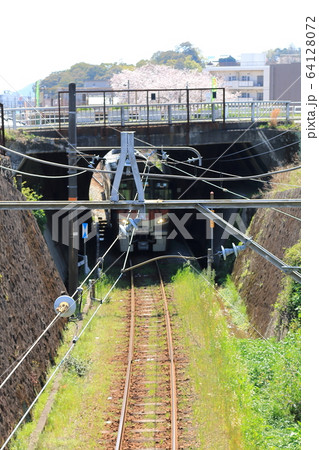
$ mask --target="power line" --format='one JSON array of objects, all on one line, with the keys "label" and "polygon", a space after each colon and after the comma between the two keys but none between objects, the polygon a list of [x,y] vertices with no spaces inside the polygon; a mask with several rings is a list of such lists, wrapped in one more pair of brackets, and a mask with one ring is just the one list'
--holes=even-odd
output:
[{"label": "power line", "polygon": [[[181,164],[194,168],[194,165],[188,162],[180,161],[169,157],[167,158],[176,163],[174,166],[171,164],[166,164],[175,169],[181,171],[183,170],[179,168],[178,169],[177,164]],[[220,174],[226,175],[230,177],[237,177],[237,175],[222,171],[218,170],[211,169],[207,169],[207,171]],[[271,182],[275,184],[290,186],[299,188],[300,186],[283,183],[279,183]],[[264,180],[254,179],[250,181],[254,181],[262,183],[268,183],[268,182]],[[197,166],[196,165],[196,169],[205,170],[205,168]],[[196,177],[196,176],[192,174],[188,174],[191,175],[189,176]],[[227,191],[232,192],[227,189],[221,188]],[[217,180],[221,181],[220,178]],[[190,172],[186,172],[184,173],[188,173]],[[165,164],[165,162],[162,163]]]},{"label": "power line", "polygon": [[[260,142],[252,146],[242,149],[238,151],[234,152],[222,157],[221,159],[224,159],[246,151],[249,150],[253,149],[259,146],[264,144],[264,142]],[[271,140],[276,139],[281,136],[291,131],[289,130],[285,130],[285,131],[279,134],[268,139],[267,138],[268,142],[273,141]],[[214,160],[218,158],[216,157],[214,158],[204,158],[205,161]]]},{"label": "power line", "polygon": [[[230,190],[231,189],[224,188],[222,187],[205,180],[201,180],[204,182],[214,187],[223,191],[226,191],[232,194],[244,199],[249,200],[249,198],[240,194]],[[271,209],[295,219],[299,221],[301,221],[301,219],[285,212],[273,207]],[[179,170],[184,173],[189,173],[179,168],[175,167],[176,170]],[[252,180],[255,181],[262,181],[260,180]],[[169,164],[165,164],[168,166],[169,166]],[[189,175],[192,176],[192,174]]]},{"label": "power line", "polygon": [[[301,166],[296,166],[293,168],[280,170],[276,171],[253,175],[247,176],[236,176],[225,178],[215,178],[203,177],[202,175],[198,177],[192,177],[197,181],[205,179],[209,181],[230,181],[247,180],[255,178],[260,178],[270,176],[274,174],[295,170],[301,168]],[[66,168],[71,168],[83,171],[83,167],[77,166],[72,166],[65,164],[48,161],[35,158],[2,146],[0,146],[3,150],[16,154],[43,164]],[[179,179],[189,179],[189,176],[185,177],[178,176],[166,174],[156,174],[150,173],[149,176],[151,178],[156,178]],[[85,168],[86,171],[97,173],[102,173],[115,174],[115,171],[102,170],[90,168]],[[205,170],[207,172],[210,167]],[[191,185],[189,188],[193,186]]]},{"label": "power line", "polygon": [[36,340],[29,348],[22,358],[21,359],[14,368],[0,385],[0,391],[6,383],[11,377],[22,363],[29,354],[42,338],[49,330],[60,317],[62,313],[58,313],[56,316]]},{"label": "power line", "polygon": [[[249,130],[254,124],[254,122],[252,122],[240,135],[237,139],[235,139],[231,145],[227,147],[225,151],[210,165],[208,169],[210,169],[213,165],[217,163],[217,161],[223,157],[232,147],[245,133],[249,131]],[[294,82],[290,84],[290,85],[276,100],[271,103],[273,104],[277,102],[294,84],[302,77],[300,75]],[[185,193],[199,180],[195,180],[191,185],[187,187],[184,191],[179,197],[179,200],[183,195],[184,197]],[[270,106],[268,107],[262,115],[259,116],[257,120],[265,114],[270,108]],[[204,171],[203,175],[206,173]]]},{"label": "power line", "polygon": [[[73,341],[72,345],[60,362],[51,376],[42,389],[18,423],[13,431],[7,439],[3,446],[0,450],[4,449],[4,448],[11,439],[20,426],[27,415],[33,407],[38,400],[40,396],[64,361],[66,357],[73,349],[75,344],[80,338],[104,303],[123,275],[128,255],[130,251],[130,245],[129,245],[126,253],[126,257],[125,262],[121,271],[118,277],[104,297],[101,302],[99,306],[98,306],[81,332]],[[23,361],[44,334],[46,330],[38,339],[29,350],[23,358],[15,368],[8,376],[1,385],[0,389],[12,375],[14,372]],[[118,239],[120,237],[118,236],[108,249],[103,256],[103,258],[106,254],[112,247]],[[56,317],[53,322],[62,316],[60,312]],[[97,264],[88,276],[97,268],[98,264]],[[132,240],[134,234],[135,228],[132,233]],[[144,167],[147,168],[147,160]],[[88,277],[87,277],[81,285],[82,286]],[[74,296],[77,291],[72,295]]]},{"label": "power line", "polygon": [[0,165],[0,169],[7,170],[8,170],[12,172],[21,174],[27,176],[42,178],[49,179],[59,179],[68,178],[81,175],[87,171],[85,170],[84,170],[81,172],[69,175],[54,176],[38,174],[28,172],[24,172],[16,169],[10,168],[12,167],[7,167]]},{"label": "power line", "polygon": [[59,370],[63,363],[74,348],[76,343],[81,337],[86,329],[93,319],[98,311],[101,307],[117,284],[121,277],[122,277],[123,273],[120,273],[117,279],[107,293],[100,304],[90,318],[86,325],[81,332],[77,338],[73,340],[72,344],[58,364],[49,378],[44,385],[41,390],[30,405],[13,430],[4,443],[0,450],[3,450],[10,441],[25,419],[33,407],[37,402],[44,391],[57,372]]},{"label": "power line", "polygon": [[280,150],[284,149],[293,145],[299,144],[301,141],[299,140],[281,147],[263,152],[255,155],[249,155],[244,157],[236,158],[228,160],[224,160],[223,163],[238,161],[239,161],[252,158],[256,158],[263,155],[279,151]]},{"label": "power line", "polygon": [[[47,332],[53,325],[57,320],[61,318],[61,313],[59,313],[51,322],[31,346],[20,355],[15,362],[10,365],[0,376],[0,378],[8,371],[10,367],[18,361],[18,363],[1,384],[0,389],[1,389],[11,377],[33,349]],[[71,298],[75,298],[74,297],[78,291],[78,289],[82,287],[98,266],[99,261],[90,272],[85,279],[77,289],[72,295]],[[120,237],[117,237],[105,252],[102,257],[103,260],[107,254],[111,249]]]}]

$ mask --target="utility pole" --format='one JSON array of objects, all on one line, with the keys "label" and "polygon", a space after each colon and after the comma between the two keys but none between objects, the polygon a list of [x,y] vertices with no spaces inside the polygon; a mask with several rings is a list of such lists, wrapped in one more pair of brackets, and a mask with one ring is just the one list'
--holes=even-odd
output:
[{"label": "utility pole", "polygon": [[[207,269],[209,276],[211,273],[212,267],[214,260],[213,253],[214,255],[214,222],[211,218],[210,221],[210,247],[208,248],[207,261]],[[210,193],[210,200],[213,200],[214,198],[214,193],[212,190]]]},{"label": "utility pole", "polygon": [[[69,237],[68,260],[68,284],[69,294],[71,295],[76,292],[78,285],[78,251],[75,247],[75,242],[78,242],[78,229],[74,229],[74,224],[76,221],[73,213],[70,210],[69,217]],[[76,121],[76,87],[75,83],[69,83],[69,119],[68,140],[69,144],[67,149],[68,155],[68,166],[75,166],[77,162],[76,149],[77,144]],[[77,177],[73,175],[77,172],[76,169],[69,168],[67,173],[71,176],[68,179],[68,201],[77,202]]]}]

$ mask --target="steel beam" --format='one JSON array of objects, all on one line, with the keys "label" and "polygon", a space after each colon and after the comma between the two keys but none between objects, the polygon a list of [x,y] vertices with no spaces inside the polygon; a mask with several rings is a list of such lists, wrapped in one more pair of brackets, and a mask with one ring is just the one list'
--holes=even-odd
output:
[{"label": "steel beam", "polygon": [[12,209],[21,210],[57,210],[66,207],[71,208],[76,208],[83,207],[89,209],[114,209],[135,210],[146,207],[146,209],[197,209],[198,204],[214,209],[252,208],[291,207],[301,207],[301,199],[251,199],[247,200],[235,199],[220,199],[208,200],[204,200],[146,200],[142,205],[137,201],[120,201],[116,202],[106,201],[101,201],[79,200],[74,202],[64,201],[0,201],[0,210],[8,210]]},{"label": "steel beam", "polygon": [[201,204],[197,204],[197,210],[223,228],[230,234],[232,235],[255,251],[268,261],[274,265],[282,271],[289,275],[296,281],[300,283],[301,281],[301,274],[295,270],[291,269],[290,271],[290,267],[274,255],[252,239],[252,238],[246,235],[223,219],[217,214],[211,211],[205,206]]},{"label": "steel beam", "polygon": [[87,209],[111,209],[136,210],[145,208],[150,209],[198,209],[198,204],[208,208],[217,209],[252,208],[269,208],[274,207],[278,208],[289,207],[301,207],[301,199],[251,199],[247,200],[237,199],[216,199],[212,200],[206,199],[200,200],[147,200],[142,204],[137,201],[120,201],[116,202],[106,201],[100,201],[80,200],[72,202],[66,200],[62,201],[6,201],[0,200],[0,210],[58,210],[66,207],[69,209],[83,207]]}]

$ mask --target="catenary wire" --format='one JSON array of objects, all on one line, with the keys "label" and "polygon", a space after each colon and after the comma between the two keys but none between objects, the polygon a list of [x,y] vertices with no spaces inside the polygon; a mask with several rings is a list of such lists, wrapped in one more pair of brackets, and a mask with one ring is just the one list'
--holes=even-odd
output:
[{"label": "catenary wire", "polygon": [[[238,138],[233,141],[231,145],[227,147],[223,153],[209,166],[209,169],[214,165],[230,150],[246,132],[248,132],[251,127],[256,123],[252,122],[240,135]],[[271,103],[274,104],[302,77],[300,75],[295,81],[291,83],[289,87],[285,89],[285,90],[276,100]],[[199,180],[195,180],[191,185],[187,187],[184,191],[179,197],[178,199],[179,199],[186,194],[185,193]],[[259,116],[257,120],[261,118],[270,108],[270,105],[263,114]],[[205,173],[207,172],[203,172],[203,176]]]},{"label": "catenary wire", "polygon": [[[223,187],[217,185],[204,179],[202,181],[209,185],[214,187],[225,192],[228,192],[234,195],[248,200],[249,198],[240,194]],[[283,214],[299,221],[301,221],[301,219],[297,217],[278,209],[274,207],[269,208],[273,210]],[[173,167],[176,169],[174,170],[178,170],[184,173],[189,173],[177,167]],[[171,166],[169,164],[165,164],[169,167]],[[252,181],[256,181],[258,180],[254,180]],[[192,174],[189,175],[192,176]]]},{"label": "catenary wire", "polygon": [[79,335],[76,340],[74,338],[71,345],[65,354],[57,365],[53,372],[42,388],[38,394],[32,402],[11,433],[6,440],[0,450],[3,450],[10,441],[25,419],[33,407],[37,402],[44,391],[47,387],[50,382],[53,378],[75,346],[75,345],[89,325],[102,305],[106,300],[112,291],[116,286],[121,277],[122,277],[123,273],[120,273],[117,279],[107,293],[100,304],[96,309],[83,329]]},{"label": "catenary wire", "polygon": [[230,160],[224,160],[223,163],[233,162],[236,161],[240,161],[252,158],[256,158],[263,155],[279,151],[280,150],[284,149],[293,145],[299,144],[301,141],[299,140],[281,147],[263,152],[255,155],[250,155],[238,158],[228,159]]},{"label": "catenary wire", "polygon": [[26,172],[11,168],[12,167],[7,167],[0,165],[0,169],[7,170],[11,171],[12,172],[21,174],[27,176],[35,177],[39,178],[52,179],[60,179],[73,177],[81,175],[85,173],[86,173],[86,169],[81,172],[73,174],[68,175],[54,176],[38,174],[33,173],[29,172]]},{"label": "catenary wire", "polygon": [[[236,176],[225,178],[217,178],[203,177],[202,175],[198,177],[191,177],[198,181],[205,179],[209,181],[229,181],[248,180],[256,178],[268,177],[278,173],[281,173],[299,169],[302,166],[296,166],[289,169],[285,169],[259,174],[247,176]],[[0,145],[0,148],[13,153],[35,161],[41,163],[54,166],[67,168],[71,168],[83,171],[83,167],[77,166],[72,166],[65,164],[57,163],[50,161],[43,160],[29,156],[19,152],[7,148]],[[179,179],[189,179],[189,176],[185,177],[178,176],[166,174],[153,174],[151,172],[148,176],[151,178],[156,178]],[[102,173],[115,174],[115,171],[101,170],[90,168],[85,168],[86,171],[97,173]]]},{"label": "catenary wire", "polygon": [[[15,372],[29,354],[41,339],[46,333],[61,316],[60,312],[51,322],[44,331],[37,339],[19,358],[20,360],[14,368],[0,385],[0,389],[2,388]],[[91,271],[72,295],[71,298],[74,298],[78,291],[82,287],[99,265],[101,261],[98,261]],[[117,236],[111,245],[110,245],[101,258],[104,259],[107,254],[115,244],[120,237],[121,236]],[[148,164],[148,160],[151,155],[146,159],[144,169],[145,174],[146,169],[150,170],[150,166]],[[133,238],[135,228],[132,233],[131,240],[128,251],[129,252]],[[1,374],[0,378],[10,369],[8,368]],[[124,263],[123,268],[124,270],[127,260],[127,256]],[[147,178],[143,189],[145,190],[146,186]],[[130,210],[128,217],[131,213]]]},{"label": "catenary wire", "polygon": [[0,391],[6,383],[12,376],[25,359],[33,349],[43,337],[60,317],[62,313],[60,313],[56,315],[56,316],[45,329],[36,340],[29,348],[24,355],[1,384],[0,387]]},{"label": "catenary wire", "polygon": [[[191,163],[177,160],[169,156],[168,158],[169,160],[174,162],[174,168],[178,169],[176,167],[178,164],[182,164],[192,168],[200,169],[201,170],[205,170],[205,168],[197,166],[195,166]],[[211,172],[229,176],[230,177],[237,177],[237,175],[222,171],[211,169],[207,171]],[[271,182],[274,184],[289,186],[295,187],[299,189],[300,185],[293,185],[285,183],[281,183]],[[268,181],[256,179],[254,179],[250,181],[253,181],[263,183],[268,183]],[[193,176],[192,174],[189,175]]]},{"label": "catenary wire", "polygon": [[[259,146],[264,144],[264,142],[260,142],[251,146],[237,151],[224,156],[220,159],[224,159],[246,151],[249,150],[253,149]],[[285,131],[279,134],[268,139],[267,138],[267,142],[269,142],[291,131],[289,130],[285,130]],[[218,158],[219,157],[213,157],[209,158],[204,158],[205,161],[214,160]]]}]

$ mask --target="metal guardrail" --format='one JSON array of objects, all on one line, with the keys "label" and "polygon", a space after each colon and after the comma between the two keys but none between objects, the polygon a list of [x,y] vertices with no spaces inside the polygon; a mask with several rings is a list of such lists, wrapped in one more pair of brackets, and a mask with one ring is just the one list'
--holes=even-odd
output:
[{"label": "metal guardrail", "polygon": [[[301,102],[248,101],[250,102],[234,101],[226,102],[212,101],[212,102],[160,103],[153,105],[145,104],[89,105],[77,105],[77,126],[84,126],[97,125],[112,126],[169,124],[180,123],[213,122],[252,122],[276,120],[281,121],[301,121]],[[62,128],[68,126],[68,105],[59,107],[15,108],[4,109],[4,127],[13,129],[24,128]]]}]

